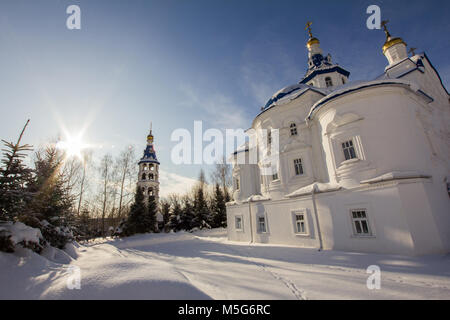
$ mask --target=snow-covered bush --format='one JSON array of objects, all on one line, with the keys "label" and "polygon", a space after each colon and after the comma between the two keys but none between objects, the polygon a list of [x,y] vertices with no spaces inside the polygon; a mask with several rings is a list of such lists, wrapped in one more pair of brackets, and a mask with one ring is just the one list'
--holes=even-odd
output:
[{"label": "snow-covered bush", "polygon": [[53,218],[51,223],[46,220],[40,220],[32,215],[23,215],[19,217],[20,221],[31,227],[39,229],[43,237],[51,246],[56,247],[60,249],[64,249],[66,243],[70,242],[74,240],[72,229],[65,223],[56,217]]},{"label": "snow-covered bush", "polygon": [[20,222],[2,222],[0,225],[0,251],[10,252],[14,252],[16,246],[20,246],[24,248],[28,248],[35,252],[40,253],[45,246],[46,242],[41,233],[39,229],[30,227]]}]

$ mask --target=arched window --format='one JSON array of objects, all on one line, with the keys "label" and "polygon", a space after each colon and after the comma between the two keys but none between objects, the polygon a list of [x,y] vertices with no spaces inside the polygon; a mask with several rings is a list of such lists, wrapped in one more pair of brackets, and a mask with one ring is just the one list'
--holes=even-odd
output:
[{"label": "arched window", "polygon": [[150,173],[149,176],[149,180],[154,180],[154,177],[153,173]]},{"label": "arched window", "polygon": [[325,79],[326,87],[330,87],[333,86],[332,81],[330,77],[326,77]]},{"label": "arched window", "polygon": [[290,132],[291,136],[295,136],[299,133],[297,133],[297,128],[295,123],[291,123],[290,126]]},{"label": "arched window", "polygon": [[153,196],[154,194],[153,188],[151,187],[149,188],[148,189],[148,194],[149,196]]},{"label": "arched window", "polygon": [[144,172],[145,171],[148,170],[147,164],[144,164],[143,167]]},{"label": "arched window", "polygon": [[150,165],[150,170],[153,171],[154,171],[154,165]]},{"label": "arched window", "polygon": [[346,82],[344,77],[342,77],[342,84],[345,84]]},{"label": "arched window", "polygon": [[272,138],[271,129],[268,129],[267,140],[267,145],[270,146],[272,142]]},{"label": "arched window", "polygon": [[142,180],[145,180],[146,179],[146,175],[144,172],[142,175]]}]

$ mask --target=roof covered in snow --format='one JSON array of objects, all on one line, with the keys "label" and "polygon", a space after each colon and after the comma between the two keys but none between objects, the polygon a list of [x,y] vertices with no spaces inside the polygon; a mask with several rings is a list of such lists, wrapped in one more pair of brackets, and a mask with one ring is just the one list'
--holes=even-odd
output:
[{"label": "roof covered in snow", "polygon": [[407,87],[411,90],[421,95],[425,98],[430,102],[434,100],[422,91],[416,83],[410,81],[398,79],[379,79],[381,80],[366,81],[362,81],[352,82],[345,85],[339,87],[335,90],[323,98],[318,101],[312,106],[309,114],[307,119],[311,119],[314,113],[323,105],[329,101],[339,97],[343,95],[351,93],[360,90],[372,87],[390,85],[402,85]]},{"label": "roof covered in snow", "polygon": [[316,182],[314,183],[298,189],[291,193],[285,196],[289,198],[296,197],[304,195],[308,195],[313,193],[320,193],[336,191],[341,189],[341,186],[331,183],[322,183]]},{"label": "roof covered in snow", "polygon": [[314,91],[323,95],[327,95],[327,90],[323,89],[316,88],[305,84],[296,84],[294,85],[288,86],[282,89],[277,92],[270,98],[262,109],[264,111],[274,106],[279,105],[285,104],[297,98],[303,94],[307,91],[310,90]]},{"label": "roof covered in snow", "polygon": [[286,104],[298,98],[308,91],[311,90],[325,96],[313,105],[307,119],[310,119],[311,115],[324,103],[339,96],[359,90],[379,85],[397,85],[401,84],[409,86],[414,91],[422,95],[432,102],[433,99],[415,85],[408,81],[400,80],[404,76],[414,71],[423,72],[424,68],[423,60],[425,59],[431,64],[426,55],[423,53],[405,59],[394,65],[388,66],[382,74],[373,80],[367,81],[352,81],[340,86],[335,86],[328,88],[319,88],[307,85],[306,82],[319,73],[333,72],[350,73],[335,64],[331,64],[331,60],[328,57],[320,59],[316,59],[318,62],[309,68],[305,76],[299,83],[285,87],[274,94],[261,109],[262,110],[258,115],[273,107]]}]

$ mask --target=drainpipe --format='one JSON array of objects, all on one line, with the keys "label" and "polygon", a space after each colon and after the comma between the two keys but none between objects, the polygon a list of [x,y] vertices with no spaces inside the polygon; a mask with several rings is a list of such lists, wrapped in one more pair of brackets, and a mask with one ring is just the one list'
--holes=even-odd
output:
[{"label": "drainpipe", "polygon": [[318,235],[319,241],[319,247],[318,251],[322,251],[323,249],[323,244],[322,237],[319,220],[316,203],[315,196],[315,192],[316,186],[314,185],[312,189],[311,195],[312,195],[313,208],[316,222]]},{"label": "drainpipe", "polygon": [[252,219],[251,204],[251,197],[250,197],[248,202],[249,204],[249,213],[250,225],[251,239],[250,243],[253,243],[254,242],[253,229]]}]

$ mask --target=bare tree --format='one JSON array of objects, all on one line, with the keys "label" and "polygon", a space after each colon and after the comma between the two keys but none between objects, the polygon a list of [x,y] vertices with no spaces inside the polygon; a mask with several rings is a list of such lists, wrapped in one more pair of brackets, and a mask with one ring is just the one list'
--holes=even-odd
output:
[{"label": "bare tree", "polygon": [[86,153],[83,153],[83,163],[79,188],[79,193],[78,197],[79,197],[78,201],[77,214],[79,217],[82,205],[83,197],[85,191],[88,183],[87,172],[91,164],[92,158],[92,153],[88,152],[84,152]]},{"label": "bare tree", "polygon": [[112,160],[111,155],[107,154],[102,159],[100,165],[100,174],[102,185],[101,193],[102,205],[101,214],[102,228],[101,233],[103,237],[105,234],[105,218],[107,210],[107,205],[109,198],[109,186],[111,182]]},{"label": "bare tree", "polygon": [[135,150],[133,146],[129,146],[120,154],[117,162],[120,175],[120,187],[119,198],[118,217],[121,218],[124,204],[125,203],[124,199],[128,197],[134,193],[126,189],[126,180],[128,176],[129,181],[133,181],[135,178],[134,176],[135,170],[132,169],[137,166],[135,166]]},{"label": "bare tree", "polygon": [[225,157],[223,157],[222,161],[216,162],[214,170],[211,174],[211,179],[213,183],[214,184],[218,184],[222,187],[223,191],[227,197],[229,195],[229,191],[228,189],[231,185],[232,181],[231,174],[231,168],[230,164],[227,164],[226,161]]}]

